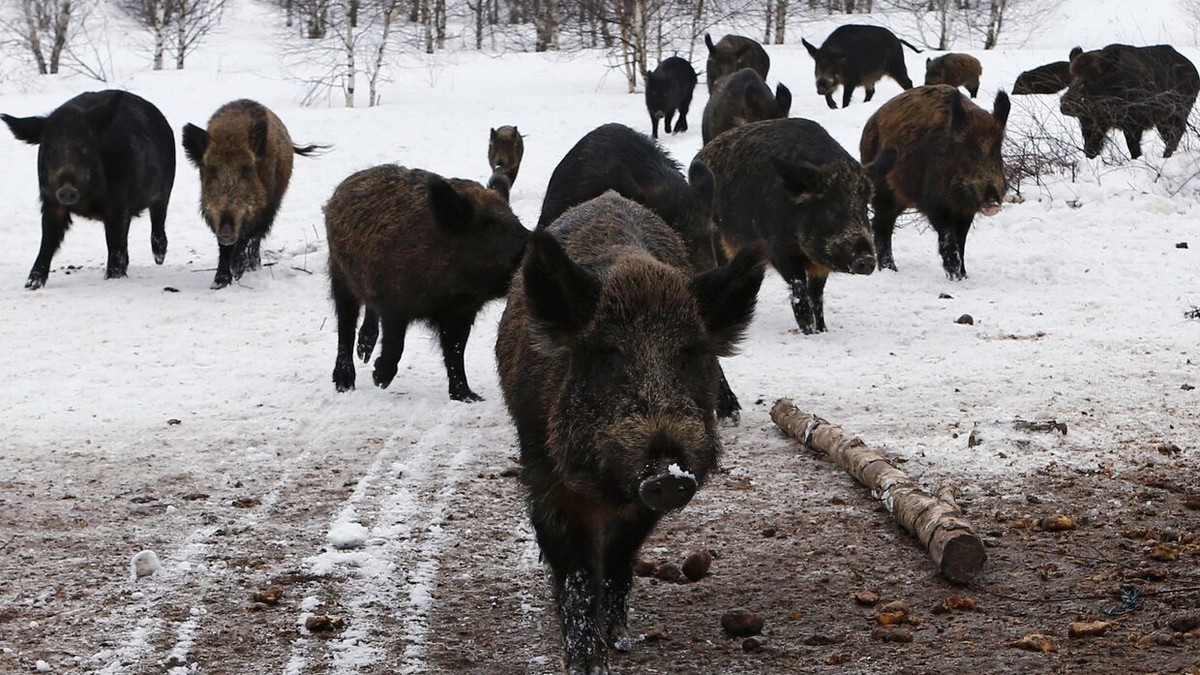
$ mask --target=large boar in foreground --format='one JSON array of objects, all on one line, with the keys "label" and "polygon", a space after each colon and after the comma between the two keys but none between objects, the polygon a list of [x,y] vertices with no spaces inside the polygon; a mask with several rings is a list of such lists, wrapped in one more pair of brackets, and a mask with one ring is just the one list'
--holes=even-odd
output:
[{"label": "large boar in foreground", "polygon": [[907,42],[899,39],[887,28],[865,25],[844,25],[834,30],[819,48],[802,39],[804,45],[814,61],[817,93],[825,97],[829,109],[838,108],[832,96],[839,85],[843,88],[842,107],[849,106],[855,88],[862,85],[866,91],[865,101],[871,101],[875,92],[875,85],[886,74],[907,90],[913,86],[907,73],[902,45],[918,52],[922,51]]},{"label": "large boar in foreground", "polygon": [[206,130],[190,123],[183,128],[183,146],[189,160],[199,169],[201,182],[200,210],[207,224],[216,236],[219,247],[217,270],[211,288],[224,288],[248,270],[261,269],[261,240],[269,233],[290,181],[294,154],[309,155],[321,148],[317,145],[295,146],[281,120],[269,109],[254,101],[242,99],[223,105],[211,116]]},{"label": "large boar in foreground", "polygon": [[[663,120],[665,133],[679,133],[688,131],[687,116],[698,79],[695,71],[688,61],[679,57],[669,57],[661,62],[655,70],[647,74],[645,82],[645,102],[652,124],[652,138],[658,138],[659,119]],[[678,111],[679,119],[672,126],[673,118]]]},{"label": "large boar in foreground", "polygon": [[568,211],[549,228],[534,233],[521,271],[514,279],[497,337],[496,354],[505,401],[517,428],[529,513],[543,559],[549,566],[563,634],[566,671],[574,675],[607,674],[608,649],[629,650],[627,598],[632,584],[632,563],[643,541],[666,513],[683,507],[717,467],[721,446],[712,409],[718,392],[718,356],[730,355],[751,318],[764,271],[758,251],[744,251],[730,265],[695,275],[689,268],[687,252],[675,233],[651,211],[612,192]]},{"label": "large boar in foreground", "polygon": [[1141,140],[1144,130],[1156,128],[1165,143],[1163,158],[1172,156],[1187,129],[1187,121],[1200,89],[1200,76],[1192,62],[1168,45],[1142,47],[1114,44],[1100,50],[1085,52],[1078,46],[1071,51],[1070,69],[1072,80],[1060,103],[1061,113],[1078,118],[1083,136],[1085,156],[1092,159],[1100,153],[1108,131],[1115,128],[1123,132],[1132,159],[1141,156]]},{"label": "large boar in foreground", "polygon": [[706,64],[706,79],[710,95],[719,81],[725,77],[743,68],[752,68],[765,80],[769,73],[770,59],[762,45],[751,38],[730,34],[725,35],[721,40],[714,44],[709,34],[705,33],[705,41],[709,54]]},{"label": "large boar in foreground", "polygon": [[165,220],[173,184],[175,169],[174,137],[171,128],[157,107],[132,93],[116,90],[84,93],[71,99],[47,116],[20,118],[0,115],[17,139],[38,146],[38,164],[42,233],[40,249],[24,286],[32,291],[41,288],[47,281],[53,256],[61,244],[73,216],[103,221],[108,252],[105,279],[122,278],[128,274],[128,234],[131,218],[149,208],[151,224],[151,248],[156,264],[163,264],[167,248]]},{"label": "large boar in foreground", "polygon": [[895,153],[884,153],[864,169],[816,122],[796,118],[761,122],[738,127],[721,135],[703,149],[697,159],[710,165],[716,179],[715,219],[729,252],[765,244],[772,264],[790,288],[792,308],[798,327],[807,334],[826,330],[823,309],[823,290],[830,271],[870,275],[877,266],[867,212],[872,183],[888,173]]},{"label": "large boar in foreground", "polygon": [[338,347],[333,379],[338,392],[354,389],[356,377],[354,362],[355,326],[362,305],[367,308],[357,346],[364,361],[370,358],[382,323],[382,351],[375,363],[373,378],[376,385],[386,389],[397,373],[409,323],[426,322],[438,333],[452,399],[466,402],[482,400],[468,385],[464,367],[464,350],[477,313],[489,301],[503,296],[522,255],[529,234],[509,209],[507,178],[494,174],[490,190],[472,181],[444,178],[428,172],[388,164],[354,173],[340,184],[325,208],[331,289],[337,317]]},{"label": "large boar in foreground", "polygon": [[702,140],[705,145],[722,132],[744,124],[765,120],[787,118],[793,100],[790,91],[783,83],[778,84],[774,94],[754,69],[745,68],[723,79],[706,103],[702,120]]},{"label": "large boar in foreground", "polygon": [[966,54],[952,53],[936,58],[927,58],[926,63],[925,85],[943,84],[956,87],[962,86],[966,88],[972,99],[977,98],[982,72],[982,64],[974,57]]},{"label": "large boar in foreground", "polygon": [[1071,79],[1069,61],[1060,61],[1043,65],[1020,74],[1015,82],[1011,93],[1015,95],[1048,94],[1054,94],[1068,87]]},{"label": "large boar in foreground", "polygon": [[894,170],[883,180],[876,181],[873,203],[875,244],[880,268],[896,269],[891,246],[895,220],[902,211],[913,206],[926,216],[938,235],[938,247],[947,276],[954,281],[965,277],[965,241],[976,214],[996,215],[1007,188],[1001,151],[1011,102],[1003,90],[996,95],[992,113],[982,110],[949,85],[933,85],[906,91],[884,104],[866,123],[859,149],[863,163],[873,161],[885,148],[894,147],[898,153]]}]

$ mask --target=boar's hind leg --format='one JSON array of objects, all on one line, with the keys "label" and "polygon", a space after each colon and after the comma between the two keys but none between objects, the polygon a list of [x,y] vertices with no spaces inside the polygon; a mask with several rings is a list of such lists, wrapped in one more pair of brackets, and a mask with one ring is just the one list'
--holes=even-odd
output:
[{"label": "boar's hind leg", "polygon": [[151,247],[155,263],[161,265],[164,261],[168,246],[168,241],[165,229],[165,222],[168,204],[164,202],[159,204],[152,205],[149,210],[151,222]]},{"label": "boar's hind leg", "polygon": [[130,225],[130,215],[122,209],[106,215],[104,223],[106,240],[108,251],[108,258],[105,279],[123,278],[127,276],[128,258],[128,233]]},{"label": "boar's hind leg", "polygon": [[867,85],[865,88],[865,93],[864,102],[870,102],[875,94],[875,89],[874,85]]},{"label": "boar's hind leg", "polygon": [[732,390],[728,382],[724,372],[718,362],[718,368],[720,372],[720,387],[718,397],[716,414],[719,419],[726,419],[736,426],[740,421],[740,403],[737,397]]},{"label": "boar's hind leg", "polygon": [[[333,373],[333,381],[338,392],[344,392],[355,389],[356,372],[353,357],[353,348],[356,322],[359,314],[360,302],[346,286],[338,274],[331,270],[330,279],[337,323],[338,339],[337,356]],[[371,314],[371,310],[367,309],[367,314]]]},{"label": "boar's hind leg", "polygon": [[1156,125],[1157,129],[1165,144],[1163,155],[1164,158],[1168,158],[1173,155],[1187,129],[1186,117],[1182,118],[1173,117],[1163,123]]},{"label": "boar's hind leg", "polygon": [[371,308],[367,307],[364,313],[362,323],[358,333],[357,348],[357,354],[364,363],[368,363],[375,348],[379,333],[379,318]]},{"label": "boar's hind leg", "polygon": [[673,120],[675,112],[674,109],[668,109],[665,114],[664,119],[664,127],[663,125],[664,132],[670,133],[674,133],[673,128]]},{"label": "boar's hind leg", "polygon": [[872,203],[874,214],[872,221],[873,236],[879,270],[888,269],[898,272],[892,250],[892,238],[896,220],[900,212],[894,194],[884,185],[876,185]]},{"label": "boar's hind leg", "polygon": [[1122,130],[1130,153],[1131,159],[1136,159],[1140,157],[1141,153],[1141,142],[1143,133],[1143,129],[1139,127],[1130,127]]},{"label": "boar's hind leg", "polygon": [[61,244],[71,221],[69,212],[64,208],[56,204],[43,204],[42,213],[42,235],[39,251],[25,284],[25,289],[36,290],[40,288],[46,283],[50,268],[50,264],[54,255]]},{"label": "boar's hind leg", "polygon": [[382,315],[382,346],[380,356],[375,360],[373,375],[373,380],[377,387],[386,389],[393,380],[398,370],[398,364],[402,356],[408,321],[405,317],[395,314]]},{"label": "boar's hind leg", "polygon": [[658,139],[659,118],[652,113],[650,115],[652,122],[652,138]]},{"label": "boar's hind leg", "polygon": [[858,85],[859,83],[847,80],[843,85],[843,94],[842,107],[845,108],[851,103],[854,90]]},{"label": "boar's hind leg", "polygon": [[603,599],[602,608],[608,645],[617,651],[626,652],[632,650],[632,640],[628,632],[628,596],[632,586],[632,569],[637,552],[655,524],[655,519],[648,518],[615,528],[606,544],[604,559]]},{"label": "boar's hind leg", "polygon": [[452,400],[467,402],[480,402],[484,399],[470,389],[465,372],[464,359],[465,348],[476,313],[472,312],[467,315],[458,315],[442,318],[437,322],[441,347],[449,384],[449,395]]},{"label": "boar's hind leg", "polygon": [[256,271],[261,270],[262,266],[261,253],[261,237],[255,237],[246,242],[244,253],[244,259],[243,270]]},{"label": "boar's hind leg", "polygon": [[233,281],[233,273],[232,268],[234,261],[236,244],[227,245],[219,244],[219,254],[217,267],[213,282],[210,287],[213,290],[218,290],[226,287]]},{"label": "boar's hind leg", "polygon": [[573,675],[607,674],[606,655],[598,621],[598,602],[601,589],[590,555],[594,549],[586,534],[585,526],[569,523],[563,523],[556,514],[543,512],[546,506],[532,509],[531,518],[543,557],[551,569],[556,600],[560,617],[567,660],[567,672]]},{"label": "boar's hind leg", "polygon": [[679,112],[679,117],[674,128],[674,133],[686,132],[688,128],[686,117],[688,113],[688,107],[685,105],[680,107]]}]

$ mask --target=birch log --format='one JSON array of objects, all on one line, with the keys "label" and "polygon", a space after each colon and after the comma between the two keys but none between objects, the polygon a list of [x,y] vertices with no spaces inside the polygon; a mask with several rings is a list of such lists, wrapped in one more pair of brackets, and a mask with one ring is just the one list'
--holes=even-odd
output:
[{"label": "birch log", "polygon": [[841,428],[813,415],[801,411],[788,399],[779,399],[771,410],[772,420],[788,435],[807,447],[825,454],[877,496],[900,525],[918,538],[946,578],[957,583],[967,583],[977,575],[986,560],[985,547],[954,501],[952,485],[943,486],[936,496],[920,488],[918,484],[892,464],[887,457],[868,448],[859,438],[848,436]]}]

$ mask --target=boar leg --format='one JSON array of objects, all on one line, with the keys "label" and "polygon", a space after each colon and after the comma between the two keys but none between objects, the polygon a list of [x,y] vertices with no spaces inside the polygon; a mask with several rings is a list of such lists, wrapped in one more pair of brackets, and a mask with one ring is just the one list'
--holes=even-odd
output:
[{"label": "boar leg", "polygon": [[219,244],[219,254],[217,268],[215,276],[210,288],[213,290],[218,290],[226,287],[232,282],[233,278],[232,266],[235,253],[235,244],[227,245]]},{"label": "boar leg", "polygon": [[955,232],[956,240],[958,248],[960,263],[960,271],[963,279],[968,276],[965,267],[965,244],[973,219],[961,219],[956,223]]},{"label": "boar leg", "polygon": [[233,246],[233,252],[231,262],[231,272],[234,279],[241,279],[249,264],[248,253],[249,239],[239,239]]},{"label": "boar leg", "polygon": [[938,249],[942,259],[944,270],[948,278],[955,281],[960,280],[965,277],[958,241],[958,225],[955,219],[944,214],[930,214],[930,221],[938,235]]},{"label": "boar leg", "polygon": [[1186,117],[1181,118],[1173,116],[1161,124],[1155,125],[1159,133],[1164,142],[1165,146],[1163,154],[1164,159],[1172,156],[1177,148],[1187,128]]},{"label": "boar leg", "polygon": [[379,319],[375,312],[368,306],[364,313],[362,323],[358,333],[357,348],[357,353],[364,363],[368,363],[375,348],[379,333]]},{"label": "boar leg", "polygon": [[808,336],[818,331],[813,315],[813,310],[808,296],[807,281],[802,273],[798,277],[790,278],[785,276],[785,281],[789,284],[790,294],[790,299],[795,319],[800,330]]},{"label": "boar leg", "polygon": [[842,106],[843,108],[848,107],[851,102],[854,90],[858,86],[857,82],[849,80],[843,83],[843,95]]},{"label": "boar leg", "polygon": [[688,106],[680,106],[679,113],[679,117],[675,125],[674,132],[675,133],[687,132],[688,128],[686,117],[688,113]]},{"label": "boar leg", "polygon": [[439,337],[449,384],[449,395],[452,400],[471,403],[485,400],[469,388],[465,371],[464,360],[465,347],[474,321],[474,312],[467,316],[461,315],[441,318],[438,323]]},{"label": "boar leg", "polygon": [[827,104],[830,109],[837,109],[837,105],[831,93],[826,93],[825,97]]},{"label": "boar leg", "polygon": [[42,207],[42,235],[39,251],[25,284],[25,289],[36,290],[44,286],[47,280],[52,259],[60,245],[71,222],[70,213],[61,205],[44,203]]},{"label": "boar leg", "polygon": [[889,269],[897,271],[892,250],[892,238],[896,220],[900,212],[894,194],[884,185],[877,185],[872,200],[874,215],[872,221],[872,227],[878,265],[878,270]]},{"label": "boar leg", "polygon": [[159,204],[152,205],[149,210],[151,222],[151,247],[155,262],[159,265],[163,264],[168,246],[167,236],[165,232],[165,221],[168,204],[164,202]]},{"label": "boar leg", "polygon": [[603,603],[602,608],[608,645],[617,651],[626,652],[632,650],[632,640],[628,632],[628,598],[632,585],[632,569],[637,552],[655,525],[657,519],[650,518],[630,523],[624,523],[614,529],[614,534],[606,544],[604,559]]},{"label": "boar leg", "polygon": [[652,113],[650,115],[652,122],[652,138],[657,139],[658,137],[659,120],[657,116]]},{"label": "boar leg", "polygon": [[566,521],[556,513],[544,513],[547,508],[544,504],[531,510],[531,519],[543,557],[551,569],[556,600],[562,625],[564,644],[567,660],[567,672],[573,675],[592,675],[596,673],[608,674],[606,654],[597,616],[598,600],[602,589],[598,583],[593,561],[588,559],[595,549],[586,534],[587,530],[583,525]]},{"label": "boar leg", "polygon": [[864,102],[870,102],[875,94],[875,90],[874,85],[869,85],[865,87],[865,95]]},{"label": "boar leg", "polygon": [[665,114],[664,119],[664,124],[663,128],[664,132],[669,133],[673,133],[673,120],[675,112],[673,109],[668,109]]},{"label": "boar leg", "polygon": [[123,278],[127,276],[128,258],[128,233],[130,225],[130,215],[122,210],[106,214],[105,221],[105,233],[108,252],[108,258],[105,279]]},{"label": "boar leg", "polygon": [[1136,159],[1140,157],[1141,153],[1141,142],[1143,133],[1143,129],[1139,127],[1127,127],[1122,130],[1130,153],[1131,159]]},{"label": "boar leg", "polygon": [[733,425],[737,425],[740,421],[740,403],[737,397],[732,390],[722,369],[718,361],[718,368],[720,372],[720,386],[716,414],[719,419],[728,419]]},{"label": "boar leg", "polygon": [[245,261],[243,266],[245,270],[254,271],[261,270],[262,266],[261,255],[261,237],[256,237],[248,240],[246,244],[244,257]]},{"label": "boar leg", "polygon": [[828,269],[810,265],[806,270],[807,281],[806,290],[812,309],[816,332],[826,332],[826,326],[823,314],[823,293],[828,274]]},{"label": "boar leg", "polygon": [[[355,327],[360,309],[360,302],[342,280],[339,273],[335,273],[331,270],[330,281],[337,323],[338,339],[337,356],[333,373],[333,381],[338,392],[343,392],[355,389],[356,372],[353,357],[353,349],[355,334]],[[373,313],[368,308],[367,315]]]},{"label": "boar leg", "polygon": [[398,371],[398,364],[402,356],[408,321],[405,317],[394,314],[382,315],[382,344],[380,356],[375,360],[373,375],[373,380],[376,386],[385,389],[390,385]]}]

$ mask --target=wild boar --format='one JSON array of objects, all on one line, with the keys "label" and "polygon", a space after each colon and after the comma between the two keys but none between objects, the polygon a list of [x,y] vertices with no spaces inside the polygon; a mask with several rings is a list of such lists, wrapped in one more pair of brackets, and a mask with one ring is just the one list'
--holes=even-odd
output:
[{"label": "wild boar", "polygon": [[907,90],[913,86],[908,76],[901,44],[918,53],[922,51],[905,41],[898,39],[892,32],[883,27],[851,24],[836,28],[819,48],[802,39],[803,44],[814,60],[817,93],[825,97],[829,108],[836,109],[833,93],[839,85],[843,87],[842,108],[849,106],[855,87],[864,86],[866,91],[865,102],[873,98],[876,83],[886,74]]},{"label": "wild boar", "polygon": [[977,98],[982,72],[982,64],[974,57],[966,54],[950,53],[934,59],[927,57],[926,64],[925,85],[943,84],[956,87],[962,86],[966,88],[972,99]]},{"label": "wild boar", "polygon": [[319,145],[295,146],[282,122],[270,109],[254,101],[241,99],[223,105],[211,117],[205,130],[191,123],[184,126],[182,144],[189,161],[199,169],[201,186],[200,208],[202,216],[217,238],[219,250],[217,269],[211,286],[214,290],[226,287],[235,279],[240,279],[244,271],[261,269],[261,240],[268,235],[290,181],[294,154],[308,156],[321,149]]},{"label": "wild boar", "polygon": [[[655,70],[647,75],[645,85],[645,102],[652,124],[652,138],[658,138],[658,127],[660,118],[664,123],[664,132],[675,134],[687,131],[688,126],[686,118],[698,79],[695,71],[688,61],[679,57],[669,57],[661,62]],[[672,128],[672,120],[677,111],[680,116]]]},{"label": "wild boar", "polygon": [[563,634],[566,671],[574,675],[607,674],[608,649],[629,650],[627,600],[632,584],[632,564],[640,546],[663,516],[686,505],[717,467],[721,448],[713,409],[718,392],[717,357],[730,354],[751,319],[763,272],[760,251],[746,250],[725,267],[698,274],[690,270],[686,249],[675,233],[649,210],[610,191],[565,213],[551,227],[534,233],[520,272],[514,279],[499,329],[496,354],[505,403],[517,429],[528,510],[543,559],[549,566]]},{"label": "wild boar", "polygon": [[710,165],[716,179],[714,215],[728,254],[757,246],[766,246],[771,263],[788,284],[795,321],[804,334],[826,331],[822,295],[829,272],[871,275],[877,265],[866,211],[873,183],[889,172],[895,152],[885,152],[864,168],[818,124],[809,120],[793,118],[760,122],[741,126],[724,133],[703,148],[696,158]]},{"label": "wild boar", "polygon": [[786,118],[789,114],[792,100],[790,90],[781,83],[777,85],[774,95],[760,76],[753,69],[745,68],[723,79],[706,103],[702,120],[702,140],[705,145],[719,134],[734,127],[757,121]]},{"label": "wild boar", "polygon": [[762,45],[749,37],[727,34],[721,40],[714,44],[709,34],[705,33],[705,42],[709,53],[706,65],[706,77],[708,90],[711,95],[719,80],[743,68],[752,68],[766,81],[770,66],[770,59]]},{"label": "wild boar", "polygon": [[489,164],[493,173],[501,173],[507,177],[510,186],[514,184],[522,161],[524,148],[523,137],[516,126],[506,126],[491,129],[488,151]]},{"label": "wild boar", "polygon": [[1116,128],[1123,132],[1132,159],[1141,156],[1141,138],[1145,129],[1156,128],[1165,143],[1163,158],[1170,158],[1187,130],[1187,121],[1200,89],[1200,76],[1192,62],[1168,45],[1141,47],[1113,44],[1099,50],[1085,52],[1078,46],[1071,51],[1070,68],[1072,80],[1060,103],[1060,110],[1064,115],[1078,118],[1083,136],[1085,156],[1092,159],[1099,154],[1109,130]]},{"label": "wild boar", "polygon": [[1071,79],[1069,61],[1060,61],[1043,65],[1028,71],[1022,72],[1017,78],[1012,90],[1012,95],[1054,94],[1068,87]]},{"label": "wild boar", "polygon": [[48,115],[20,118],[0,115],[18,140],[38,146],[38,171],[42,232],[40,248],[24,287],[34,291],[47,282],[52,258],[57,251],[74,216],[103,221],[108,252],[105,279],[126,278],[128,265],[128,235],[131,219],[148,208],[151,222],[151,248],[156,264],[164,263],[168,242],[164,226],[175,175],[174,133],[156,106],[130,92],[115,90],[85,93],[71,99]]},{"label": "wild boar", "polygon": [[860,144],[862,162],[872,162],[885,148],[894,147],[898,154],[893,171],[875,183],[873,228],[879,267],[897,270],[891,248],[895,220],[904,209],[915,207],[926,216],[938,235],[938,246],[947,276],[954,281],[965,277],[965,242],[976,213],[992,216],[998,213],[1007,188],[1001,151],[1011,102],[1005,92],[998,91],[991,114],[977,106],[952,86],[934,85],[909,90],[888,101],[867,121]]},{"label": "wild boar", "polygon": [[378,387],[387,388],[396,375],[407,328],[411,322],[425,322],[437,332],[448,377],[450,399],[468,402],[483,400],[469,387],[464,368],[464,350],[476,316],[486,302],[503,296],[523,254],[529,234],[509,208],[507,177],[494,174],[488,188],[468,180],[446,179],[426,171],[383,164],[351,175],[338,186],[325,208],[331,290],[337,318],[338,347],[333,380],[338,391],[354,389],[356,377],[353,355],[356,323],[362,305],[368,307],[362,331],[370,336],[359,341],[359,353],[366,361],[373,351],[378,325],[382,323],[382,351],[374,365],[373,380]]}]

